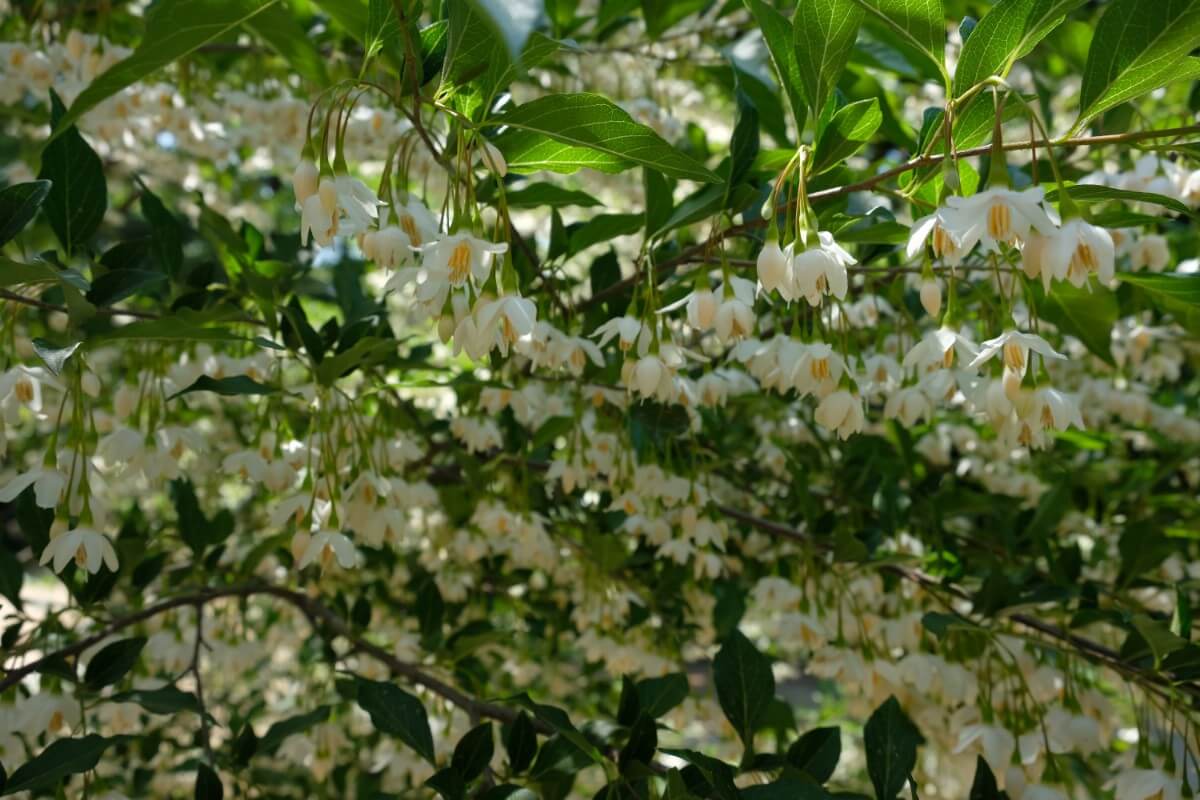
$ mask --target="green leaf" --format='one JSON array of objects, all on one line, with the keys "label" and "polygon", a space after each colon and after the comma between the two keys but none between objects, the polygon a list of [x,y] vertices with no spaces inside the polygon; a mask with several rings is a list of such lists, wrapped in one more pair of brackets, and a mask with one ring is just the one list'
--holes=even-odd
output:
[{"label": "green leaf", "polygon": [[966,40],[955,70],[954,83],[954,94],[958,96],[990,76],[1006,77],[1016,61],[1026,55],[1043,39],[1063,21],[1067,14],[1082,5],[1087,0],[1000,0],[979,22]]},{"label": "green leaf", "polygon": [[358,704],[369,713],[373,725],[383,733],[395,736],[405,743],[432,765],[436,763],[432,736],[426,711],[418,699],[393,684],[356,677]]},{"label": "green leaf", "polygon": [[86,294],[86,300],[96,306],[110,305],[167,282],[167,276],[161,272],[137,269],[118,269],[98,276]]},{"label": "green leaf", "polygon": [[634,234],[642,229],[643,215],[634,213],[628,214],[606,214],[593,217],[573,231],[570,236],[568,254],[576,254],[596,244],[608,242],[617,237]]},{"label": "green leaf", "polygon": [[639,165],[655,169],[671,177],[714,183],[721,179],[690,157],[675,149],[651,129],[634,121],[626,112],[603,96],[587,93],[549,94],[516,107],[486,124],[508,126],[509,130],[497,137],[496,144],[505,156],[510,170],[517,173],[544,170],[571,174],[583,166],[614,174]]},{"label": "green leaf", "polygon": [[803,131],[807,115],[807,105],[804,94],[804,82],[800,69],[794,42],[795,34],[790,20],[764,0],[744,0],[747,6],[761,30],[766,45],[790,105],[797,132]]},{"label": "green leaf", "polygon": [[770,663],[739,630],[733,629],[713,660],[713,674],[719,702],[726,717],[734,727],[748,751],[752,748],[753,736],[774,697],[775,683]]},{"label": "green leaf", "polygon": [[1108,289],[1092,284],[1084,288],[1077,288],[1063,280],[1052,284],[1049,294],[1043,293],[1039,285],[1033,288],[1040,315],[1057,326],[1062,333],[1069,334],[1080,340],[1091,353],[1110,365],[1115,365],[1110,345],[1110,334],[1120,313],[1116,295]]},{"label": "green leaf", "polygon": [[671,673],[660,677],[649,678],[638,681],[636,685],[641,713],[653,719],[661,717],[684,701],[689,693],[688,677],[682,673]]},{"label": "green leaf", "polygon": [[246,375],[239,375],[216,379],[203,374],[190,385],[167,398],[171,400],[186,394],[203,391],[212,392],[224,396],[262,395],[277,393],[279,389],[259,382]]},{"label": "green leaf", "polygon": [[504,741],[505,748],[507,753],[510,771],[515,774],[523,772],[532,763],[538,747],[535,728],[528,714],[522,710],[508,728]]},{"label": "green leaf", "polygon": [[848,104],[836,112],[822,131],[816,150],[813,168],[814,174],[822,173],[836,166],[855,153],[868,142],[878,129],[883,119],[878,99],[871,98]]},{"label": "green leaf", "polygon": [[[1072,201],[1085,205],[1097,204],[1113,201],[1133,203],[1137,202],[1157,205],[1180,214],[1189,215],[1193,212],[1178,199],[1159,194],[1129,190],[1097,185],[1072,185],[1067,190]],[[1059,201],[1061,191],[1056,189],[1047,193],[1046,200],[1052,202]]]},{"label": "green leaf", "polygon": [[1155,273],[1118,273],[1117,277],[1120,281],[1137,287],[1146,292],[1157,307],[1176,316],[1179,322],[1190,328],[1196,328],[1197,318],[1200,314],[1200,274]]},{"label": "green leaf", "polygon": [[277,3],[271,3],[247,20],[246,25],[283,58],[292,69],[311,84],[317,87],[328,86],[329,80],[324,59],[307,32],[299,23],[289,0],[282,0]]},{"label": "green leaf", "polygon": [[371,59],[385,48],[390,46],[397,41],[402,32],[399,21],[395,13],[395,7],[392,0],[369,0],[366,25],[364,34],[365,60]]},{"label": "green leaf", "polygon": [[31,341],[35,351],[52,373],[56,376],[60,375],[66,363],[78,349],[82,343],[78,342],[64,346],[59,346],[44,339],[36,338]]},{"label": "green leaf", "polygon": [[941,72],[945,50],[945,13],[942,0],[856,0],[860,6],[883,21],[905,40],[931,61]]},{"label": "green leaf", "polygon": [[745,179],[757,156],[760,145],[758,110],[747,94],[739,87],[736,92],[737,118],[730,144],[729,175],[727,181],[727,196],[730,191]]},{"label": "green leaf", "polygon": [[328,719],[330,714],[330,706],[322,705],[309,712],[298,714],[275,723],[268,729],[265,735],[258,740],[255,752],[267,755],[272,754],[288,737],[303,732]]},{"label": "green leaf", "polygon": [[840,727],[822,727],[808,731],[790,746],[786,754],[786,762],[809,775],[819,783],[825,783],[830,778],[837,766],[841,752]]},{"label": "green leaf", "polygon": [[54,140],[85,113],[110,96],[144,78],[170,63],[227,34],[249,20],[278,0],[161,0],[152,6],[145,20],[145,32],[141,42],[133,53],[98,76],[78,95],[65,115],[54,122],[50,141]]},{"label": "green leaf", "polygon": [[0,545],[0,596],[7,598],[17,610],[21,610],[23,605],[20,596],[20,591],[23,581],[24,571],[13,550],[7,545]]},{"label": "green leaf", "polygon": [[182,691],[172,684],[156,689],[133,690],[116,694],[107,699],[111,702],[130,702],[138,704],[149,713],[161,715],[169,715],[183,711],[200,714],[201,708],[195,693]]},{"label": "green leaf", "polygon": [[140,199],[142,212],[151,226],[152,232],[151,243],[153,251],[162,270],[169,275],[177,275],[180,271],[183,261],[183,251],[182,247],[183,233],[181,223],[163,204],[159,198],[143,185]]},{"label": "green leaf", "polygon": [[456,771],[450,768],[443,768],[426,780],[424,785],[434,789],[443,800],[464,800],[466,793],[465,783],[461,775]]},{"label": "green leaf", "polygon": [[923,742],[920,733],[902,709],[895,697],[889,697],[870,717],[864,729],[864,741],[868,771],[878,800],[894,800],[906,783],[916,763],[917,747]]},{"label": "green leaf", "polygon": [[107,748],[118,741],[120,737],[106,738],[93,733],[82,737],[59,739],[53,742],[35,757],[13,772],[3,790],[4,795],[50,788],[67,776],[86,772],[94,768]]},{"label": "green leaf", "polygon": [[1005,796],[1000,793],[995,777],[987,763],[982,756],[977,756],[976,770],[968,800],[1000,800]]},{"label": "green leaf", "polygon": [[[592,207],[602,205],[599,200],[584,191],[567,189],[556,184],[544,183],[533,183],[516,190],[506,192],[505,200],[509,208],[518,209],[541,208],[558,208],[567,206]],[[488,198],[495,203],[495,193],[489,193]]]},{"label": "green leaf", "polygon": [[0,192],[0,247],[10,241],[32,220],[52,189],[52,184],[48,179],[9,185]]},{"label": "green leaf", "polygon": [[95,691],[118,682],[135,666],[147,641],[146,637],[138,636],[119,640],[105,646],[92,657],[85,670],[84,685],[89,689]]},{"label": "green leaf", "polygon": [[247,340],[226,327],[204,325],[200,317],[181,310],[174,315],[154,320],[144,320],[132,323],[88,337],[87,344],[89,348],[114,341],[155,340],[174,341],[238,342]]},{"label": "green leaf", "polygon": [[194,790],[194,800],[223,800],[224,794],[224,788],[219,776],[211,766],[202,763],[198,766]]},{"label": "green leaf", "polygon": [[1093,117],[1119,104],[1148,93],[1171,81],[1195,79],[1200,73],[1200,61],[1186,58],[1200,43],[1200,0],[1113,0],[1108,5],[1096,28],[1085,66],[1080,94],[1080,114],[1075,126],[1076,130]]},{"label": "green leaf", "polygon": [[1168,626],[1151,618],[1144,614],[1135,614],[1132,618],[1132,624],[1139,635],[1145,640],[1153,655],[1156,668],[1161,664],[1163,659],[1170,654],[1187,646],[1188,641],[1170,631]]},{"label": "green leaf", "polygon": [[51,226],[64,249],[70,254],[88,241],[100,226],[107,208],[107,189],[102,161],[75,128],[64,123],[65,113],[58,95],[51,91],[51,120],[56,132],[62,134],[56,141],[53,135],[42,155],[42,164],[39,178],[53,183],[45,199],[43,207]]},{"label": "green leaf", "polygon": [[821,114],[850,56],[864,12],[854,0],[799,0],[793,21],[795,53],[805,96],[814,117]]},{"label": "green leaf", "polygon": [[515,61],[519,60],[527,40],[542,16],[543,9],[541,0],[467,0],[492,28],[495,34],[504,45],[511,60]]},{"label": "green leaf", "polygon": [[647,32],[651,39],[657,39],[670,28],[690,15],[701,10],[708,4],[708,0],[639,0],[646,26]]},{"label": "green leaf", "polygon": [[451,768],[458,772],[465,781],[469,782],[483,773],[491,761],[494,751],[494,740],[493,727],[490,722],[486,722],[467,732],[456,746],[452,756]]}]

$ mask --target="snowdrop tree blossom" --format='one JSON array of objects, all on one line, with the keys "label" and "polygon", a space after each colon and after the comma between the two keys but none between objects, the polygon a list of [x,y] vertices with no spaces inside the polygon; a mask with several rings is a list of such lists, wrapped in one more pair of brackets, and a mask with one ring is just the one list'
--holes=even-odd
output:
[{"label": "snowdrop tree blossom", "polygon": [[1200,654],[1193,617],[1200,598],[1200,363],[1196,207],[1200,202],[1189,2],[1046,3],[1005,0],[585,3],[155,1],[129,4],[8,3],[0,21],[0,794],[77,797],[726,798],[760,796],[1183,800],[1200,786]]}]

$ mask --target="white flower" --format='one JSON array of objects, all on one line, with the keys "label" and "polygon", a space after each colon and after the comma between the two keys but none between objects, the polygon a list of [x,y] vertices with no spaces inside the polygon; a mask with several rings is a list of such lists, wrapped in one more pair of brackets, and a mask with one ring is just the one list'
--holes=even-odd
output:
[{"label": "white flower", "polygon": [[365,231],[378,216],[378,207],[382,205],[375,193],[360,180],[348,175],[339,175],[334,178],[338,208],[342,216],[340,224],[341,232],[346,235],[352,235]]},{"label": "white flower", "polygon": [[783,289],[791,283],[791,245],[786,253],[776,241],[770,241],[763,246],[757,258],[757,273],[758,279],[763,288],[767,292]]},{"label": "white flower", "polygon": [[1003,352],[1004,366],[1021,377],[1025,375],[1028,365],[1028,355],[1031,350],[1047,358],[1066,360],[1065,356],[1053,349],[1048,342],[1038,335],[1009,330],[997,337],[984,342],[979,353],[968,366],[973,369],[980,366],[998,353]]},{"label": "white flower", "polygon": [[104,534],[90,528],[78,527],[52,538],[43,552],[39,563],[45,565],[53,561],[54,572],[61,572],[72,559],[82,568],[93,574],[98,572],[102,562],[112,573],[118,570],[118,559],[112,543]]},{"label": "white flower", "polygon": [[301,225],[301,244],[307,246],[310,240],[323,247],[331,244],[338,231],[338,221],[336,215],[329,212],[319,194],[312,194],[302,202]]},{"label": "white flower", "polygon": [[462,287],[471,276],[481,285],[489,277],[492,256],[505,253],[508,249],[506,243],[492,243],[476,237],[469,233],[461,233],[447,236],[422,247],[424,266],[428,269],[446,273],[451,286]]},{"label": "white flower", "polygon": [[498,176],[502,178],[506,176],[508,172],[508,166],[505,158],[499,149],[489,141],[485,140],[481,140],[480,156],[480,160]]},{"label": "white flower", "polygon": [[717,336],[722,342],[744,337],[753,330],[756,319],[753,308],[756,285],[748,280],[734,276],[730,278],[731,295],[726,295],[717,308],[714,321]]},{"label": "white flower", "polygon": [[404,202],[397,204],[394,209],[399,227],[408,237],[413,247],[419,248],[435,239],[438,233],[438,224],[429,210],[417,197],[411,197]]},{"label": "white flower", "polygon": [[1111,234],[1105,229],[1092,225],[1081,219],[1070,219],[1059,229],[1045,236],[1032,236],[1023,249],[1023,269],[1030,278],[1040,275],[1045,289],[1049,292],[1051,279],[1067,280],[1077,287],[1085,286],[1090,275],[1095,274],[1102,284],[1112,282],[1115,266],[1115,249]]},{"label": "white flower", "polygon": [[505,295],[487,304],[479,314],[478,324],[481,331],[489,331],[495,326],[499,327],[501,351],[506,355],[509,346],[523,339],[528,339],[533,332],[536,321],[537,310],[535,304],[530,299],[514,295]]},{"label": "white flower", "polygon": [[1050,387],[1040,387],[1033,394],[1033,410],[1043,426],[1050,429],[1059,430],[1065,430],[1072,425],[1080,429],[1085,428],[1078,403],[1073,397],[1062,393]]},{"label": "white flower", "polygon": [[906,255],[909,260],[914,260],[922,253],[927,241],[929,241],[935,257],[941,259],[947,264],[956,266],[962,262],[970,247],[963,247],[960,238],[962,232],[966,229],[955,210],[941,206],[933,213],[914,222],[906,249]]},{"label": "white flower", "polygon": [[908,427],[912,427],[921,419],[929,420],[933,416],[934,408],[932,402],[922,389],[916,386],[908,386],[892,393],[885,405],[884,412],[885,418],[898,419]]},{"label": "white flower", "polygon": [[964,727],[960,732],[958,742],[954,750],[956,754],[970,751],[980,753],[997,776],[1003,775],[1012,760],[1016,747],[1016,738],[1006,729],[998,726],[985,724],[972,724]]},{"label": "white flower", "polygon": [[863,429],[865,421],[861,398],[846,390],[838,390],[825,397],[818,406],[814,417],[817,423],[828,429],[836,431],[840,439],[844,440]]},{"label": "white flower", "polygon": [[818,233],[819,243],[795,255],[792,267],[794,287],[798,295],[803,295],[811,306],[819,305],[822,295],[831,295],[839,299],[844,299],[848,288],[848,278],[847,267],[856,263],[855,259],[835,242],[832,234],[825,230]]},{"label": "white flower", "polygon": [[718,303],[714,293],[711,289],[706,288],[693,291],[677,301],[658,310],[658,314],[668,313],[686,305],[688,322],[690,326],[698,330],[707,330],[713,326]]},{"label": "white flower", "polygon": [[365,257],[386,269],[393,269],[412,262],[413,256],[412,244],[407,234],[396,225],[389,225],[379,230],[368,231],[362,235],[360,246]]},{"label": "white flower", "polygon": [[1153,272],[1161,272],[1169,265],[1171,257],[1166,237],[1156,234],[1140,235],[1130,248],[1129,252],[1131,268],[1135,271],[1147,269]]},{"label": "white flower", "polygon": [[294,171],[292,179],[294,192],[298,206],[302,206],[307,199],[317,193],[319,182],[319,174],[316,166],[311,161],[305,160],[299,163]]},{"label": "white flower", "polygon": [[941,308],[942,298],[942,292],[940,283],[935,278],[927,278],[922,281],[919,293],[920,301],[926,313],[935,318],[939,316]]},{"label": "white flower", "polygon": [[0,490],[0,502],[10,503],[27,488],[32,485],[35,493],[35,501],[38,506],[45,509],[54,509],[61,500],[67,481],[66,477],[60,470],[48,468],[31,470],[15,477]]},{"label": "white flower", "polygon": [[904,369],[926,370],[932,368],[950,369],[954,366],[956,359],[970,361],[977,358],[978,352],[973,342],[951,328],[943,326],[926,334],[919,343],[909,350],[902,362]]},{"label": "white flower", "polygon": [[649,330],[637,317],[623,316],[611,319],[600,325],[592,332],[591,337],[600,337],[599,345],[602,347],[614,338],[618,338],[618,346],[623,351],[628,351],[638,344],[639,355],[645,355],[650,342]]},{"label": "white flower", "polygon": [[1042,187],[1032,187],[1023,191],[1016,191],[1006,187],[994,187],[965,198],[955,196],[947,199],[947,204],[957,212],[951,221],[956,227],[951,233],[966,253],[977,243],[981,242],[985,250],[995,251],[1000,243],[1013,245],[1028,238],[1031,228],[1045,234],[1052,233],[1054,226],[1042,204],[1044,193]]},{"label": "white flower", "polygon": [[1163,770],[1155,769],[1135,769],[1124,770],[1112,781],[1111,786],[1114,790],[1114,800],[1178,800],[1181,795],[1181,781]]},{"label": "white flower", "polygon": [[322,570],[328,569],[335,560],[344,569],[349,569],[355,566],[358,556],[357,551],[350,539],[339,531],[323,530],[315,534],[307,541],[303,553],[297,562],[297,569],[301,570],[318,560]]}]

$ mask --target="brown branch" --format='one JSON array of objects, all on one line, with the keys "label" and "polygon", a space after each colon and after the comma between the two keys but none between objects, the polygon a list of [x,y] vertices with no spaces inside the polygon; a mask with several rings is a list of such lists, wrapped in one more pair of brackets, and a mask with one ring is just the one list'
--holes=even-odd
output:
[{"label": "brown branch", "polygon": [[[302,611],[314,628],[319,629],[322,623],[333,635],[345,637],[356,651],[365,653],[387,666],[392,673],[441,697],[470,715],[510,723],[516,719],[519,712],[511,708],[474,698],[411,663],[399,659],[380,647],[358,636],[346,622],[320,602],[300,592],[278,586],[257,584],[205,589],[166,600],[129,615],[115,619],[98,632],[23,665],[7,670],[0,682],[0,694],[26,678],[44,668],[52,661],[78,655],[122,630],[177,608],[192,606],[197,609],[214,600],[229,597],[271,596],[285,601]],[[548,725],[534,719],[535,728],[543,734],[553,733]],[[193,661],[198,659],[199,644],[193,654]]]},{"label": "brown branch", "polygon": [[[1002,148],[1007,152],[1029,150],[1034,148],[1096,146],[1200,133],[1200,124],[1174,128],[1072,138],[1055,141],[1039,140],[1005,143]],[[819,201],[873,188],[877,185],[911,171],[939,164],[948,157],[943,154],[927,154],[910,160],[900,165],[860,181],[813,192],[808,195],[810,201]],[[703,255],[724,240],[767,225],[767,217],[732,226],[716,233],[706,241],[689,248],[679,255],[656,264],[654,270],[656,277],[663,275],[680,264],[688,263]],[[579,303],[577,309],[582,311],[637,284],[642,280],[644,273],[640,269],[632,275],[616,282]],[[960,158],[986,154],[993,150],[990,144],[956,152],[955,157]],[[784,207],[791,208],[793,202]]]}]

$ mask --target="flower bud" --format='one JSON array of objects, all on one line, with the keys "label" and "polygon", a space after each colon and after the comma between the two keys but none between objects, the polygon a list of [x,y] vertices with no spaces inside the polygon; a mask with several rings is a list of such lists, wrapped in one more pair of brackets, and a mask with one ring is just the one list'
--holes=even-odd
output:
[{"label": "flower bud", "polygon": [[920,300],[923,307],[928,314],[932,317],[937,318],[940,313],[942,301],[942,293],[940,285],[935,278],[927,278],[922,281],[920,289]]},{"label": "flower bud", "polygon": [[767,242],[759,253],[757,261],[757,272],[759,281],[767,292],[776,290],[788,280],[788,260],[777,242]]},{"label": "flower bud", "polygon": [[444,314],[439,317],[437,329],[439,338],[443,344],[448,344],[452,338],[456,325],[454,316],[450,314]]},{"label": "flower bud", "polygon": [[505,158],[498,148],[490,142],[482,141],[482,161],[494,172],[500,177],[506,177],[508,170],[507,162]]},{"label": "flower bud", "polygon": [[312,162],[302,161],[297,166],[293,174],[293,188],[297,203],[302,204],[318,190],[319,174],[317,168]]},{"label": "flower bud", "polygon": [[81,378],[81,388],[86,395],[92,398],[97,398],[101,390],[101,383],[98,377],[93,373],[89,371],[84,373]]}]

